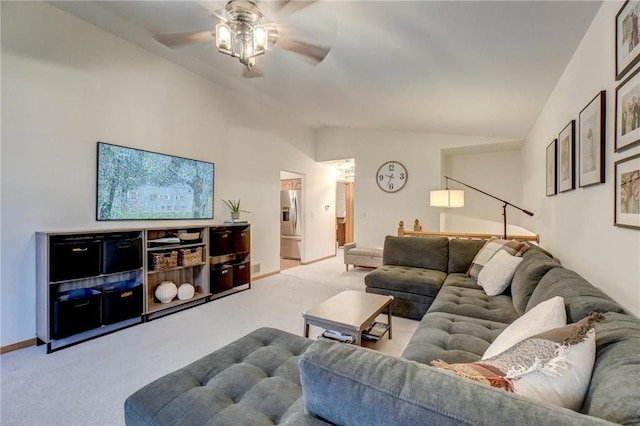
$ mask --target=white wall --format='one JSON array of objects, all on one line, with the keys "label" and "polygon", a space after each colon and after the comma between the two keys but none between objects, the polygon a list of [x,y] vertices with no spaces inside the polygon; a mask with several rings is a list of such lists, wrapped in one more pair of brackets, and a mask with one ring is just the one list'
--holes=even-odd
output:
[{"label": "white wall", "polygon": [[[347,158],[355,158],[356,169],[354,201],[355,217],[354,238],[358,245],[370,247],[382,247],[385,235],[396,235],[399,220],[404,220],[406,228],[412,229],[414,219],[419,218],[424,230],[438,231],[440,227],[440,209],[429,207],[429,191],[441,188],[442,183],[441,153],[444,149],[501,143],[506,141],[493,138],[447,135],[394,131],[384,131],[349,129],[323,129],[318,131],[316,157],[319,162]],[[404,188],[397,193],[386,193],[379,189],[375,180],[376,171],[385,161],[398,160],[408,169],[408,179]],[[510,178],[507,173],[503,174],[498,170],[497,180]]]},{"label": "white wall", "polygon": [[1,346],[33,338],[35,333],[35,231],[47,231],[183,225],[189,221],[167,221],[95,222],[96,141],[101,141],[215,162],[215,224],[230,218],[222,199],[242,199],[243,207],[252,213],[242,215],[252,223],[252,263],[261,263],[261,274],[279,270],[279,183],[281,169],[291,169],[304,173],[309,196],[307,200],[308,224],[306,261],[335,253],[335,223],[333,215],[325,212],[324,206],[336,203],[333,168],[314,162],[314,132],[308,128],[289,124],[289,118],[213,84],[200,77],[44,3],[26,2],[2,2],[2,66],[1,251]]},{"label": "white wall", "polygon": [[[527,206],[523,204],[521,195],[520,150],[511,150],[452,155],[446,155],[443,174],[477,188],[522,208],[530,210]],[[465,193],[465,205],[461,208],[446,209],[446,224],[444,230],[452,232],[480,232],[503,233],[503,203],[450,180],[449,185],[450,189],[462,189]],[[507,219],[508,225],[520,225],[524,213],[508,205],[507,210]]]},{"label": "white wall", "polygon": [[[619,1],[603,3],[591,26],[567,67],[527,138],[521,154],[522,162],[523,192],[536,217],[523,219],[524,226],[541,234],[541,245],[549,249],[562,260],[564,266],[576,271],[636,314],[640,314],[640,231],[613,226],[614,178],[614,162],[639,152],[638,148],[618,153],[613,153],[614,141],[615,82],[614,59],[615,33],[615,17],[622,5]],[[578,120],[579,113],[600,90],[606,90],[606,183],[577,189],[550,197],[545,197],[545,148],[572,119]]]}]

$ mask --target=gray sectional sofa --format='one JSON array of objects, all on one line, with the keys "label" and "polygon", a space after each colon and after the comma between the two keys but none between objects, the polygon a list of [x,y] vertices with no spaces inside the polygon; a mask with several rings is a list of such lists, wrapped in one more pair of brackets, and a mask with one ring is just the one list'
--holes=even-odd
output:
[{"label": "gray sectional sofa", "polygon": [[[266,328],[257,330],[187,366],[155,381],[130,396],[125,403],[125,420],[128,425],[227,425],[316,425],[327,424],[350,425],[452,425],[551,424],[574,425],[611,424],[640,425],[640,320],[574,272],[562,267],[543,251],[533,248],[526,252],[514,275],[509,293],[490,297],[464,272],[481,244],[474,250],[461,240],[416,242],[420,237],[406,237],[395,244],[428,244],[438,249],[412,253],[417,262],[430,257],[440,269],[430,270],[431,263],[423,263],[423,277],[428,277],[437,292],[425,295],[415,291],[420,283],[408,280],[398,288],[385,284],[391,293],[405,298],[404,304],[430,305],[401,357],[392,357],[358,347],[319,340],[314,341],[282,331]],[[596,324],[596,361],[584,403],[578,412],[543,403],[462,378],[430,366],[430,360],[441,359],[449,363],[477,361],[495,338],[513,321],[540,303],[555,296],[562,296],[565,302],[568,322],[575,322],[595,311],[604,313],[605,321]]]}]

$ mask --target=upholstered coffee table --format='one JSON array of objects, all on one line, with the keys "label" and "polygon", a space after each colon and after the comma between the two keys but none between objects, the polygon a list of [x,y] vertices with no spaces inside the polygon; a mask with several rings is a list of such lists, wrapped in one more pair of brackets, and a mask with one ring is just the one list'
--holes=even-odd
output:
[{"label": "upholstered coffee table", "polygon": [[392,312],[391,303],[394,297],[351,290],[346,290],[303,313],[304,325],[304,336],[308,338],[310,325],[349,334],[355,337],[355,344],[361,345],[362,332],[375,322],[376,317],[385,311],[387,313],[388,335],[390,340],[392,336]]}]

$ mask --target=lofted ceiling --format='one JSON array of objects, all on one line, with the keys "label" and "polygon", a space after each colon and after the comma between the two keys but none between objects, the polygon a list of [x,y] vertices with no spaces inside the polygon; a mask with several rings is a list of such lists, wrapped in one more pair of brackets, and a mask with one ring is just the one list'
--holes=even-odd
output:
[{"label": "lofted ceiling", "polygon": [[276,22],[298,39],[329,45],[333,48],[323,62],[314,67],[302,57],[277,46],[257,59],[265,76],[252,79],[242,78],[242,66],[237,60],[217,52],[213,40],[171,50],[155,40],[152,34],[185,32],[215,28],[216,21],[208,12],[224,7],[225,1],[52,1],[53,5],[219,84],[281,111],[296,121],[313,128],[338,127],[397,130],[523,139],[529,131],[601,5],[601,1],[342,1],[319,0],[295,12],[287,13],[268,0],[259,2],[267,22]]}]

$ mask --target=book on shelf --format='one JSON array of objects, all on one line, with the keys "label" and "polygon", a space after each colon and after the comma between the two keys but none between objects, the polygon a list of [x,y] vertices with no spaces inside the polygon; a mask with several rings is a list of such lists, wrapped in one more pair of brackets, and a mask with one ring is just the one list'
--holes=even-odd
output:
[{"label": "book on shelf", "polygon": [[372,325],[363,331],[362,336],[365,339],[378,341],[385,334],[389,327],[389,325],[384,323],[378,322],[374,322]]},{"label": "book on shelf", "polygon": [[355,337],[352,335],[332,330],[326,330],[320,335],[324,338],[345,343],[352,343],[355,341]]}]

